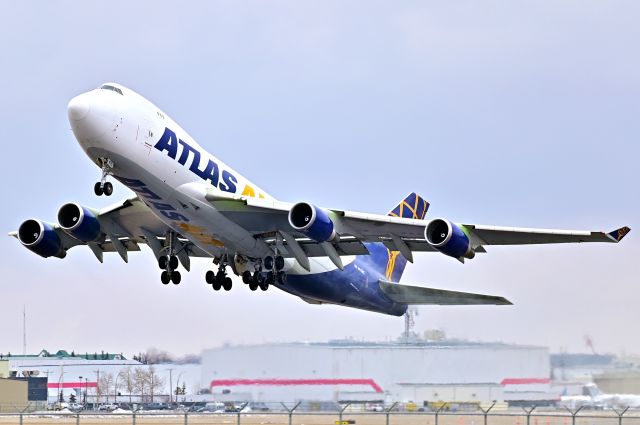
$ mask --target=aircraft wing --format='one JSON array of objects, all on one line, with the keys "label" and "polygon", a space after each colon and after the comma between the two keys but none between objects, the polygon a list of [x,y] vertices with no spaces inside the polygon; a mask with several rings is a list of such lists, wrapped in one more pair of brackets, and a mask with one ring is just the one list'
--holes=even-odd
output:
[{"label": "aircraft wing", "polygon": [[[331,243],[338,255],[360,255],[368,252],[363,242],[383,242],[391,251],[400,251],[409,261],[413,261],[412,252],[437,251],[425,238],[425,229],[428,223],[424,220],[354,212],[335,209],[325,209],[340,237],[337,241]],[[267,242],[277,244],[284,251],[284,256],[294,256],[302,263],[299,247],[306,256],[331,256],[327,249],[327,243],[319,243],[310,239],[306,235],[295,230],[288,221],[288,214],[294,204],[276,201],[208,192],[205,197],[219,211],[228,218]],[[471,248],[474,253],[484,253],[486,245],[512,245],[591,242],[619,242],[630,230],[627,226],[609,233],[588,231],[534,229],[462,224],[456,224],[468,236]]]},{"label": "aircraft wing", "polygon": [[[100,228],[103,234],[98,240],[86,243],[71,236],[64,231],[56,224],[51,225],[61,241],[63,252],[75,246],[82,245],[88,246],[101,263],[105,252],[117,252],[126,263],[128,259],[128,251],[140,251],[140,243],[146,244],[153,250],[156,257],[160,256],[164,246],[165,235],[169,228],[153,214],[151,210],[137,197],[134,197],[100,210],[95,214],[100,224]],[[190,267],[189,256],[206,257],[210,256],[185,239],[180,238],[176,242],[182,250],[176,255],[187,271]],[[17,237],[17,232],[10,232],[10,236]]]},{"label": "aircraft wing", "polygon": [[631,230],[626,226],[609,233],[592,231],[562,230],[539,229],[504,227],[477,225],[462,225],[466,228],[476,237],[478,245],[512,245],[535,244],[564,243],[595,242],[618,242]]}]

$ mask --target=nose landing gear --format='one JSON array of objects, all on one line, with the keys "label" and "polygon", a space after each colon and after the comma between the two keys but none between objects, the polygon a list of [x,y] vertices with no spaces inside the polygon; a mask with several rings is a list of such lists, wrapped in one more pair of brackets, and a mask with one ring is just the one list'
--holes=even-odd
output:
[{"label": "nose landing gear", "polygon": [[102,174],[101,181],[95,183],[94,188],[94,193],[98,196],[104,195],[109,197],[113,192],[113,187],[112,183],[106,181],[107,175],[112,175],[112,171],[114,164],[112,160],[108,158],[98,158],[101,163]]}]

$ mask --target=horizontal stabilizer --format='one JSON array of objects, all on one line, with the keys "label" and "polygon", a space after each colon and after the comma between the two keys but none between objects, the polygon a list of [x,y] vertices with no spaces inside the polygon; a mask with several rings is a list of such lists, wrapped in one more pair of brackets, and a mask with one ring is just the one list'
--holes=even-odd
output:
[{"label": "horizontal stabilizer", "polygon": [[503,297],[437,289],[404,285],[383,280],[379,280],[379,285],[382,290],[392,301],[400,303],[411,304],[440,305],[512,305],[512,303]]}]

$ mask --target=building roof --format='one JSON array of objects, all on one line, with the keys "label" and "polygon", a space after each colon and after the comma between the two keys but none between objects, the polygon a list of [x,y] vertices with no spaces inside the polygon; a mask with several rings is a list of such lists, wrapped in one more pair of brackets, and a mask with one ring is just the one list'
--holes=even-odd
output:
[{"label": "building roof", "polygon": [[103,351],[100,353],[75,353],[73,350],[70,354],[67,350],[59,350],[54,353],[52,353],[45,349],[43,349],[38,354],[14,355],[10,353],[4,354],[0,353],[0,360],[5,359],[17,360],[24,359],[48,358],[69,359],[102,360],[127,360],[122,353],[113,354]]}]

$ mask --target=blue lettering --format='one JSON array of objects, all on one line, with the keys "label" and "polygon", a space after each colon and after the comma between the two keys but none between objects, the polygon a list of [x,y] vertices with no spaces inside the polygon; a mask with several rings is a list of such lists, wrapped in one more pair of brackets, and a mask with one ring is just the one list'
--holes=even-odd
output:
[{"label": "blue lettering", "polygon": [[169,204],[162,203],[156,202],[151,202],[154,207],[159,210],[175,210],[175,208]]},{"label": "blue lettering", "polygon": [[204,180],[210,180],[215,187],[217,187],[219,182],[219,169],[217,164],[211,160],[209,160],[207,165],[204,171],[202,171],[198,168],[199,164],[194,161],[191,166],[190,169],[193,173],[200,177]]},{"label": "blue lettering", "polygon": [[185,222],[189,222],[189,220],[184,216],[174,211],[165,211],[163,210],[159,212],[166,217],[172,220],[176,220]]},{"label": "blue lettering", "polygon": [[166,127],[161,139],[153,146],[160,151],[167,151],[169,156],[175,160],[176,158],[178,146],[178,141],[175,133]]},{"label": "blue lettering", "polygon": [[196,168],[200,162],[200,152],[199,152],[181,139],[180,138],[179,142],[182,147],[182,151],[178,161],[181,165],[185,165],[187,161],[190,152],[192,152],[194,156],[193,157],[192,166],[197,163]]},{"label": "blue lettering", "polygon": [[220,188],[221,190],[226,192],[235,193],[237,188],[236,187],[237,180],[235,176],[228,172],[229,171],[224,170],[222,173],[222,178],[224,182],[220,184]]},{"label": "blue lettering", "polygon": [[[177,138],[176,134],[167,127],[165,127],[165,131],[159,141],[155,144],[155,148],[162,152],[166,151],[171,158],[178,161],[181,165],[185,166],[192,152],[193,158],[189,168],[190,171],[205,181],[209,180],[214,187],[218,187],[223,191],[233,193],[237,192],[237,178],[232,174],[224,169],[222,172],[222,182],[220,182],[220,171],[217,163],[209,159],[204,170],[200,170],[200,165],[202,156],[200,152],[186,142]],[[178,145],[182,146],[180,155],[177,159],[178,153]],[[159,197],[151,192],[152,195],[156,196],[154,199],[160,199]]]},{"label": "blue lettering", "polygon": [[161,214],[170,219],[185,222],[189,222],[189,219],[183,215],[178,213],[172,205],[160,202],[152,202],[155,200],[162,200],[162,198],[157,195],[148,188],[143,181],[135,179],[129,179],[113,175],[116,179],[127,186],[132,190],[150,200],[149,204],[143,199],[144,203],[151,206],[160,212]]}]

